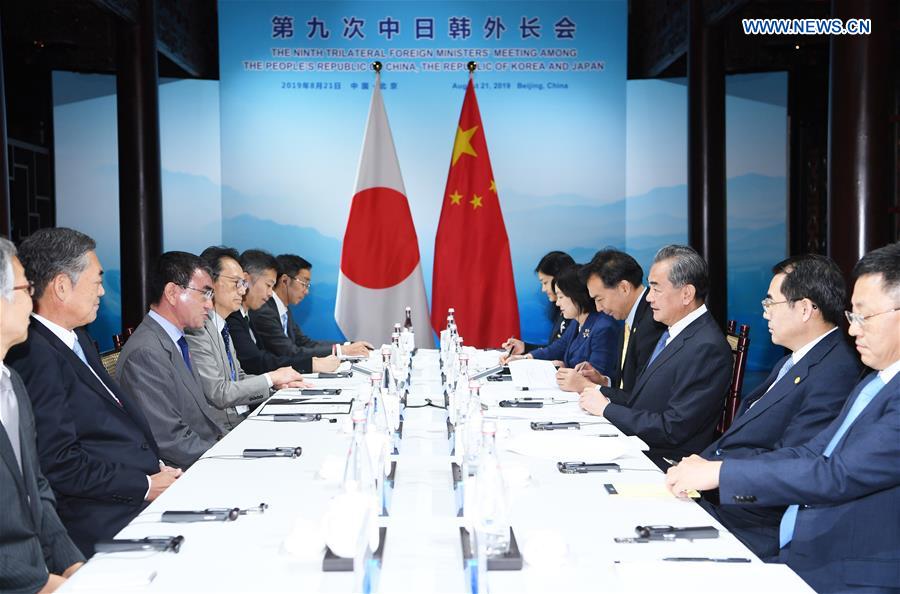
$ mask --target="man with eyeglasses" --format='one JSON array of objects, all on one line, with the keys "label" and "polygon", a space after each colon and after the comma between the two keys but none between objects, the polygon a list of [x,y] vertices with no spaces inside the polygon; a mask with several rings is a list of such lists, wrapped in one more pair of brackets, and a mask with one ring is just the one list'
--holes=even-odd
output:
[{"label": "man with eyeglasses", "polygon": [[56,512],[54,495],[39,466],[32,409],[24,385],[16,372],[6,367],[4,361],[9,348],[24,341],[27,337],[32,304],[33,285],[27,281],[23,267],[16,256],[16,249],[9,240],[0,237],[0,561],[0,592],[53,592],[84,563],[84,557],[68,536]]},{"label": "man with eyeglasses", "polygon": [[207,403],[185,334],[186,329],[202,327],[212,304],[214,292],[209,271],[198,256],[184,252],[172,251],[160,255],[151,272],[150,289],[153,301],[147,314],[123,348],[117,363],[117,374],[122,384],[134,394],[150,425],[159,447],[161,457],[168,464],[183,468],[190,466],[226,432],[220,412]]},{"label": "man with eyeglasses", "polygon": [[320,356],[305,352],[286,354],[278,354],[267,349],[263,340],[258,334],[258,329],[249,313],[263,307],[271,299],[277,278],[278,264],[274,256],[262,250],[252,249],[243,252],[240,257],[240,264],[248,284],[241,307],[226,319],[234,346],[243,369],[250,373],[259,374],[288,365],[301,373],[334,371],[341,363],[335,355]]},{"label": "man with eyeglasses", "polygon": [[598,376],[599,386],[583,389],[579,405],[589,413],[605,417],[626,435],[636,435],[650,446],[649,457],[659,465],[666,458],[677,458],[701,451],[712,442],[732,374],[732,353],[727,341],[704,304],[709,284],[707,263],[693,248],[681,245],[669,245],[658,250],[648,276],[650,288],[646,296],[655,320],[666,326],[643,369],[639,372],[631,390],[620,389],[605,376]]},{"label": "man with eyeglasses", "polygon": [[186,338],[191,350],[193,364],[197,371],[206,400],[219,411],[220,424],[229,430],[245,418],[251,406],[260,404],[268,395],[270,387],[305,387],[300,374],[288,365],[261,375],[250,375],[245,373],[234,350],[226,318],[241,307],[243,297],[248,287],[241,268],[237,251],[232,248],[212,246],[203,251],[200,257],[211,272],[214,284],[213,309],[201,328],[190,328],[186,330]]},{"label": "man with eyeglasses", "polygon": [[[807,254],[789,258],[775,265],[768,292],[762,304],[772,342],[792,351],[775,365],[766,380],[744,398],[729,429],[699,455],[710,460],[745,458],[776,449],[803,445],[828,426],[839,413],[861,372],[859,359],[837,327],[847,303],[847,294],[842,273],[835,263],[825,256]],[[778,555],[778,527],[786,506],[716,505],[708,495],[700,504],[762,558]]]},{"label": "man with eyeglasses", "polygon": [[373,348],[369,342],[361,341],[343,345],[327,341],[315,340],[304,334],[294,318],[290,306],[299,304],[309,293],[311,285],[311,272],[312,264],[303,258],[293,254],[281,254],[276,259],[278,266],[278,278],[271,298],[261,307],[250,312],[258,343],[266,350],[279,355],[289,355],[304,354],[308,356],[326,356],[334,354],[339,357],[343,355],[368,356],[368,351]]},{"label": "man with eyeglasses", "polygon": [[719,488],[722,503],[765,506],[788,505],[779,525],[780,562],[785,562],[819,592],[895,592],[900,589],[900,460],[900,276],[900,242],[867,253],[854,268],[853,312],[848,312],[849,330],[863,363],[873,370],[854,387],[837,419],[803,446],[784,448],[745,459],[706,460],[694,455],[669,470],[666,481],[670,490],[681,497],[689,490]]},{"label": "man with eyeglasses", "polygon": [[122,388],[106,371],[91,339],[83,327],[95,319],[103,291],[103,271],[97,256],[94,239],[68,228],[41,229],[24,240],[18,252],[28,278],[34,282],[34,309],[27,340],[9,350],[6,362],[21,375],[33,405],[39,458],[42,470],[57,497],[57,512],[73,541],[87,558],[93,554],[94,542],[114,536],[181,475],[181,471],[161,464],[155,439],[145,417],[129,390]]}]

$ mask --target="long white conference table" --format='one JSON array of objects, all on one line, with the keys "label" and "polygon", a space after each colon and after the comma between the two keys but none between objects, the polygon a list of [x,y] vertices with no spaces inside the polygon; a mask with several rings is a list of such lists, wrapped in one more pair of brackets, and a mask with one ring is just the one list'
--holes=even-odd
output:
[{"label": "long white conference table", "polygon": [[[787,566],[763,563],[695,503],[678,499],[663,491],[663,474],[642,454],[643,443],[579,409],[575,395],[554,391],[515,392],[510,382],[484,382],[481,400],[490,406],[485,418],[497,418],[499,458],[508,484],[511,522],[526,563],[521,571],[488,571],[490,593],[566,592],[812,592]],[[180,552],[96,554],[61,590],[70,592],[353,592],[353,572],[322,572],[323,520],[332,498],[339,493],[344,461],[351,438],[348,415],[337,416],[337,422],[276,422],[254,414],[212,448],[173,485],[116,536],[122,538],[184,535]],[[378,592],[467,592],[457,513],[446,424],[446,411],[425,404],[427,398],[442,405],[437,350],[420,350],[413,361],[411,387],[400,444],[389,516],[378,519],[387,529]],[[717,526],[720,538],[624,544],[613,538],[633,536],[636,525]],[[255,507],[267,502],[268,510],[226,522],[161,523],[163,511]],[[592,455],[617,455],[621,473],[561,474],[556,468],[560,457],[596,463]],[[304,450],[299,458],[240,459],[242,449],[300,445]],[[499,399],[525,397],[554,399],[541,409],[498,408]],[[370,389],[364,375],[341,380],[312,380],[319,387],[342,387],[347,392]],[[530,421],[582,421],[579,431],[531,431]],[[751,562],[663,561],[668,558],[746,558]],[[484,363],[493,356],[482,352],[475,358]],[[581,444],[583,456],[566,455]],[[619,493],[611,496],[604,485],[613,484]]]}]

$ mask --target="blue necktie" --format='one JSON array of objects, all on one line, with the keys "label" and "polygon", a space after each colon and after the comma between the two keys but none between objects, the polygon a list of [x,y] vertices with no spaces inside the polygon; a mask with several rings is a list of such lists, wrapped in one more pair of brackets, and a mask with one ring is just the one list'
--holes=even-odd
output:
[{"label": "blue necktie", "polygon": [[230,370],[230,376],[232,381],[236,381],[236,372],[233,357],[230,348],[230,332],[227,324],[222,327],[221,333],[225,346],[226,354]]},{"label": "blue necktie", "polygon": [[655,347],[647,364],[646,368],[649,368],[652,363],[663,350],[669,337],[669,331],[666,329],[660,337]]},{"label": "blue necktie", "polygon": [[281,319],[282,326],[285,337],[289,337],[288,328],[288,316],[287,312],[286,312],[282,314]]},{"label": "blue necktie", "polygon": [[[790,355],[780,369],[775,380],[770,385],[766,390],[763,395],[767,394],[790,370],[794,365],[793,357]],[[750,405],[751,407],[763,397],[760,397]]]},{"label": "blue necktie", "polygon": [[192,372],[192,367],[190,359],[190,353],[186,339],[183,335],[177,342],[177,343],[180,348],[183,358],[188,370]]},{"label": "blue necktie", "polygon": [[73,351],[85,365],[90,366],[87,361],[86,356],[81,346],[76,335],[75,341],[72,348]]},{"label": "blue necktie", "polygon": [[[827,445],[822,454],[826,457],[830,457],[837,445],[851,425],[885,385],[884,381],[877,376],[862,389],[839,427]],[[787,509],[781,521],[779,530],[780,544],[782,548],[791,542],[798,512],[798,505],[791,505]]]}]

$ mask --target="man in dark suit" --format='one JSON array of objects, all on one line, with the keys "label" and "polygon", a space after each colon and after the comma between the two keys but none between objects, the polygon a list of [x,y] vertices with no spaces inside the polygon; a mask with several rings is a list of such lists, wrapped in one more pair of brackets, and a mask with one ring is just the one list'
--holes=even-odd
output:
[{"label": "man in dark suit", "polygon": [[305,335],[294,319],[291,307],[297,305],[308,295],[311,285],[311,263],[297,255],[283,254],[276,258],[278,266],[278,278],[271,297],[259,308],[249,310],[249,316],[253,326],[258,345],[266,351],[279,355],[294,355],[324,357],[334,354],[338,356],[345,355],[367,356],[372,345],[364,341],[360,341],[343,345],[327,341],[316,340]]},{"label": "man in dark suit", "polygon": [[863,363],[875,371],[862,379],[852,391],[838,417],[807,444],[797,447],[788,447],[746,458],[707,460],[694,455],[669,470],[666,481],[672,493],[682,496],[690,489],[710,490],[719,487],[721,503],[767,506],[789,505],[779,524],[780,561],[785,562],[818,592],[900,592],[900,501],[900,305],[900,242],[867,253],[854,268],[855,281],[849,330]]},{"label": "man in dark suit", "polygon": [[210,405],[206,398],[185,335],[185,329],[202,327],[212,304],[213,287],[209,272],[198,256],[184,252],[167,252],[159,256],[152,270],[150,292],[154,300],[148,313],[124,346],[117,363],[117,374],[123,386],[131,392],[147,418],[158,445],[161,457],[165,463],[184,468],[191,465],[226,433],[227,414]]},{"label": "man in dark suit", "polygon": [[[617,320],[625,321],[625,329],[617,344],[618,364],[617,374],[606,378],[603,385],[614,386],[627,391],[633,389],[639,370],[645,366],[660,336],[666,329],[665,325],[653,319],[653,312],[645,298],[647,291],[643,284],[643,269],[629,254],[613,249],[598,251],[591,261],[580,270],[580,279],[585,283],[598,311],[605,312]],[[580,392],[601,383],[601,374],[586,361],[572,369],[560,369],[557,374],[557,382],[562,390]]]},{"label": "man in dark suit", "polygon": [[702,451],[712,441],[732,374],[732,352],[716,322],[707,311],[704,300],[708,290],[707,263],[689,246],[669,245],[658,251],[648,277],[650,288],[646,295],[655,320],[668,326],[657,342],[645,368],[639,374],[631,391],[610,384],[609,378],[600,377],[600,387],[585,389],[581,394],[580,406],[590,413],[605,417],[626,434],[640,436],[650,447],[648,454],[655,461],[667,456],[677,458]]},{"label": "man in dark suit", "polygon": [[73,541],[86,556],[92,555],[95,541],[113,536],[181,475],[181,471],[160,465],[157,446],[147,421],[133,397],[116,383],[105,370],[91,339],[82,327],[95,319],[102,294],[102,269],[95,253],[95,241],[83,234],[67,228],[41,229],[23,241],[19,253],[27,275],[34,283],[35,312],[30,323],[28,339],[10,350],[6,361],[22,376],[34,409],[39,457],[42,469],[57,498],[57,511]]},{"label": "man in dark suit", "polygon": [[[766,298],[762,302],[773,343],[789,349],[792,353],[778,362],[767,379],[744,399],[730,428],[700,455],[708,459],[744,458],[785,447],[798,447],[808,442],[830,424],[839,413],[847,397],[858,380],[862,368],[856,353],[847,343],[837,327],[848,300],[842,273],[834,262],[821,255],[802,255],[784,260],[775,266]],[[760,557],[778,555],[778,527],[785,507],[718,505],[704,498],[701,504]]]},{"label": "man in dark suit", "polygon": [[9,348],[24,341],[27,337],[29,317],[32,310],[31,289],[12,242],[0,237],[0,592],[11,593],[53,592],[84,563],[84,557],[71,540],[57,515],[52,491],[40,469],[36,448],[33,413],[25,388],[16,372],[9,369],[3,363]]},{"label": "man in dark suit", "polygon": [[257,329],[248,312],[261,308],[271,298],[276,281],[278,264],[273,255],[260,250],[247,250],[240,256],[240,264],[248,285],[241,307],[226,319],[234,346],[242,367],[246,372],[257,375],[286,366],[290,366],[300,373],[335,371],[340,362],[336,356],[330,354],[322,357],[304,353],[280,355],[266,349],[257,335]]}]

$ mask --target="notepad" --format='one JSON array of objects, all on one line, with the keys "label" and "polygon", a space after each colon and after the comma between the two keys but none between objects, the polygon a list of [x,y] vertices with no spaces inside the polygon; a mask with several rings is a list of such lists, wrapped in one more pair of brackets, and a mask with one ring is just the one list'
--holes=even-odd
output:
[{"label": "notepad", "polygon": [[[636,483],[613,484],[607,483],[604,486],[609,494],[614,495],[631,498],[654,499],[666,499],[677,498],[661,483]],[[696,499],[701,497],[700,493],[695,490],[688,491],[688,497]]]},{"label": "notepad", "polygon": [[302,400],[288,401],[282,400],[264,405],[260,410],[259,415],[305,414],[309,415],[318,414],[349,414],[352,404],[352,400],[342,401],[312,399],[308,400]]},{"label": "notepad", "polygon": [[526,387],[532,390],[539,389],[547,389],[558,390],[558,385],[556,381],[556,369],[552,362],[547,360],[531,359],[521,359],[509,362],[509,367],[513,384],[517,387]]},{"label": "notepad", "polygon": [[577,432],[551,431],[553,432],[533,432],[523,433],[502,442],[500,447],[527,456],[553,461],[568,460],[588,460],[592,462],[611,462],[620,457],[627,451],[624,444],[615,438],[605,439],[595,437],[577,435]]}]

